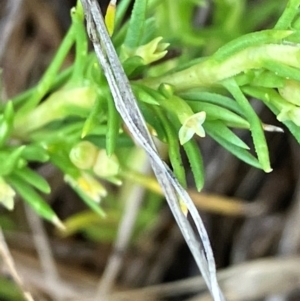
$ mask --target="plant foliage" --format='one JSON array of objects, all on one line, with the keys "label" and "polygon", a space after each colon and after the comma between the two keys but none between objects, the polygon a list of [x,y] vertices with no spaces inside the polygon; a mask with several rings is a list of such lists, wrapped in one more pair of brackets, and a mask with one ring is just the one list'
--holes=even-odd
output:
[{"label": "plant foliage", "polygon": [[[206,2],[199,0],[163,0],[135,1],[130,19],[125,17],[130,1],[122,0],[118,5],[116,21],[112,11],[108,11],[107,20],[114,45],[151,133],[168,146],[168,157],[175,175],[182,186],[186,186],[186,179],[181,150],[185,152],[190,164],[197,189],[201,191],[205,180],[203,160],[196,141],[207,135],[245,163],[268,172],[272,170],[265,134],[266,129],[279,129],[265,125],[252,107],[252,99],[259,100],[273,112],[281,123],[300,141],[300,58],[299,0],[291,0],[287,2],[263,1],[253,6],[245,0],[229,1],[214,1],[214,8],[211,12],[209,26],[203,27],[200,19],[199,24],[191,24],[196,7],[205,10]],[[40,193],[49,193],[50,188],[47,182],[30,167],[33,162],[50,162],[63,172],[65,179],[95,213],[102,216],[106,213],[100,206],[100,200],[108,195],[101,179],[120,186],[123,178],[130,177],[133,173],[128,166],[128,154],[135,146],[116,108],[103,71],[99,65],[95,53],[89,50],[82,6],[79,2],[71,12],[72,24],[47,70],[36,86],[0,105],[0,202],[10,211],[13,207],[16,192],[42,217],[63,228],[62,223]],[[61,66],[75,45],[75,59],[72,66],[61,72]],[[236,130],[250,131],[253,144],[249,145],[237,135]],[[268,29],[261,30],[267,21],[279,16],[276,24],[268,24]],[[73,228],[78,227],[78,223],[69,221]]]}]

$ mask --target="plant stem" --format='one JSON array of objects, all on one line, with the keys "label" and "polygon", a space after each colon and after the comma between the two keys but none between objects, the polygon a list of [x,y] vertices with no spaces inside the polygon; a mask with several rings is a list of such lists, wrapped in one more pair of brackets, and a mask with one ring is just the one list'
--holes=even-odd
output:
[{"label": "plant stem", "polygon": [[46,94],[53,83],[58,72],[65,58],[74,42],[75,37],[76,33],[72,25],[69,30],[61,44],[55,56],[44,75],[36,87],[34,92],[23,107],[18,112],[19,115],[25,113],[29,111],[37,105]]},{"label": "plant stem", "polygon": [[300,63],[297,58],[300,54],[300,49],[292,45],[287,45],[269,44],[267,45],[255,46],[242,50],[222,61],[217,61],[212,57],[206,60],[184,70],[175,73],[160,77],[144,79],[140,81],[147,86],[156,89],[163,83],[171,84],[176,92],[201,87],[206,87],[218,85],[220,81],[221,81],[251,69],[258,69],[263,67],[265,61],[273,61],[282,64],[300,68]]},{"label": "plant stem", "polygon": [[282,15],[276,24],[274,28],[277,29],[285,29],[290,27],[292,22],[297,14],[300,3],[300,1],[298,0],[290,0],[287,5]]}]

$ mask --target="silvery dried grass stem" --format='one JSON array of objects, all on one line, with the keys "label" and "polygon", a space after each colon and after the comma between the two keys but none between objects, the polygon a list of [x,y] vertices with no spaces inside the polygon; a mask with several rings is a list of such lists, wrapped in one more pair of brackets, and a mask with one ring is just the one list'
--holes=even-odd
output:
[{"label": "silvery dried grass stem", "polygon": [[[181,186],[170,169],[160,158],[150,134],[147,129],[144,119],[139,109],[127,78],[106,29],[98,3],[94,0],[81,0],[86,16],[89,35],[92,42],[99,62],[102,67],[107,80],[117,109],[122,117],[124,122],[137,143],[144,148],[148,155],[154,172],[163,190],[169,205],[174,216],[191,251],[212,295],[215,300],[223,300],[224,298],[217,281],[215,263],[211,247],[207,233],[197,210],[188,194]],[[196,227],[198,233],[194,232],[188,219],[182,212],[179,205],[179,198],[185,203]],[[197,241],[200,235],[201,244]]]},{"label": "silvery dried grass stem", "polygon": [[3,260],[6,265],[9,272],[11,276],[22,292],[24,297],[26,301],[34,301],[34,300],[31,294],[26,288],[24,284],[23,280],[16,269],[15,264],[8,247],[5,240],[2,230],[2,228],[0,228],[0,256]]}]

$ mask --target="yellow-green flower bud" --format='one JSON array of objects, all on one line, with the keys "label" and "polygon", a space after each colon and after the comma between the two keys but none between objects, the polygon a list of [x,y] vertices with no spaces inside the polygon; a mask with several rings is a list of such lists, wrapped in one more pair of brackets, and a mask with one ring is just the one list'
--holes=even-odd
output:
[{"label": "yellow-green flower bud", "polygon": [[106,178],[113,177],[117,175],[119,171],[119,163],[117,157],[114,155],[109,156],[107,155],[105,150],[100,150],[98,153],[93,169],[94,173],[100,177]]},{"label": "yellow-green flower bud", "polygon": [[111,37],[114,31],[115,22],[116,6],[116,1],[110,1],[110,2],[107,8],[105,16],[105,23],[109,34]]},{"label": "yellow-green flower bud", "polygon": [[117,158],[114,154],[110,156],[108,156],[105,150],[97,148],[95,145],[88,141],[81,141],[74,146],[71,150],[69,155],[70,159],[75,166],[83,170],[92,169],[95,174],[96,175],[103,178],[107,178],[114,177],[118,174],[119,170],[119,163]]},{"label": "yellow-green flower bud", "polygon": [[84,169],[83,170],[92,168],[96,162],[98,151],[99,150],[95,145],[88,141],[82,141],[78,143],[71,149],[71,150],[69,155],[70,159],[74,165],[80,169]]}]

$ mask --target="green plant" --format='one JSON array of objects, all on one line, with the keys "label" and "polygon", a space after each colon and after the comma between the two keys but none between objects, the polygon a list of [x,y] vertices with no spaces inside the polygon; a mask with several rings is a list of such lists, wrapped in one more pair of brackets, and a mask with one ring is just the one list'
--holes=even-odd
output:
[{"label": "green plant", "polygon": [[[189,160],[197,189],[201,190],[204,184],[204,170],[201,153],[196,143],[197,136],[202,137],[209,135],[223,147],[243,161],[266,172],[272,171],[265,132],[270,126],[264,124],[254,110],[249,99],[253,97],[263,102],[291,132],[300,143],[300,106],[299,18],[298,10],[300,1],[289,0],[285,8],[266,0],[262,7],[251,7],[244,1],[215,1],[211,26],[204,29],[196,29],[190,24],[195,6],[205,5],[205,1],[187,0],[170,1],[136,0],[129,22],[123,19],[130,1],[124,0],[119,3],[114,32],[112,12],[108,12],[106,22],[109,26],[115,48],[130,83],[141,112],[153,134],[168,147],[168,157],[177,181],[186,188],[186,178],[180,151],[182,147]],[[13,209],[13,198],[17,192],[42,217],[63,228],[63,224],[38,192],[48,193],[50,188],[47,182],[29,167],[32,162],[51,162],[63,172],[66,180],[93,211],[102,216],[106,213],[99,205],[100,200],[108,194],[98,178],[119,185],[130,173],[126,158],[131,149],[135,147],[131,137],[124,128],[110,83],[106,70],[99,66],[96,53],[88,51],[88,38],[84,25],[84,11],[79,1],[71,12],[72,24],[51,64],[38,84],[10,101],[1,104],[0,131],[0,201],[9,209]],[[259,30],[258,20],[266,20],[270,15],[279,13],[280,9],[284,9],[277,23],[266,30]],[[73,65],[64,71],[60,71],[63,61],[75,44],[75,60]],[[247,145],[235,132],[235,128],[251,132],[253,145]],[[182,211],[191,210],[182,193]],[[180,50],[180,55],[168,56],[168,48]],[[246,10],[249,10],[249,18],[243,19]],[[259,12],[260,19],[251,18]],[[110,52],[102,54],[104,61]]]}]

